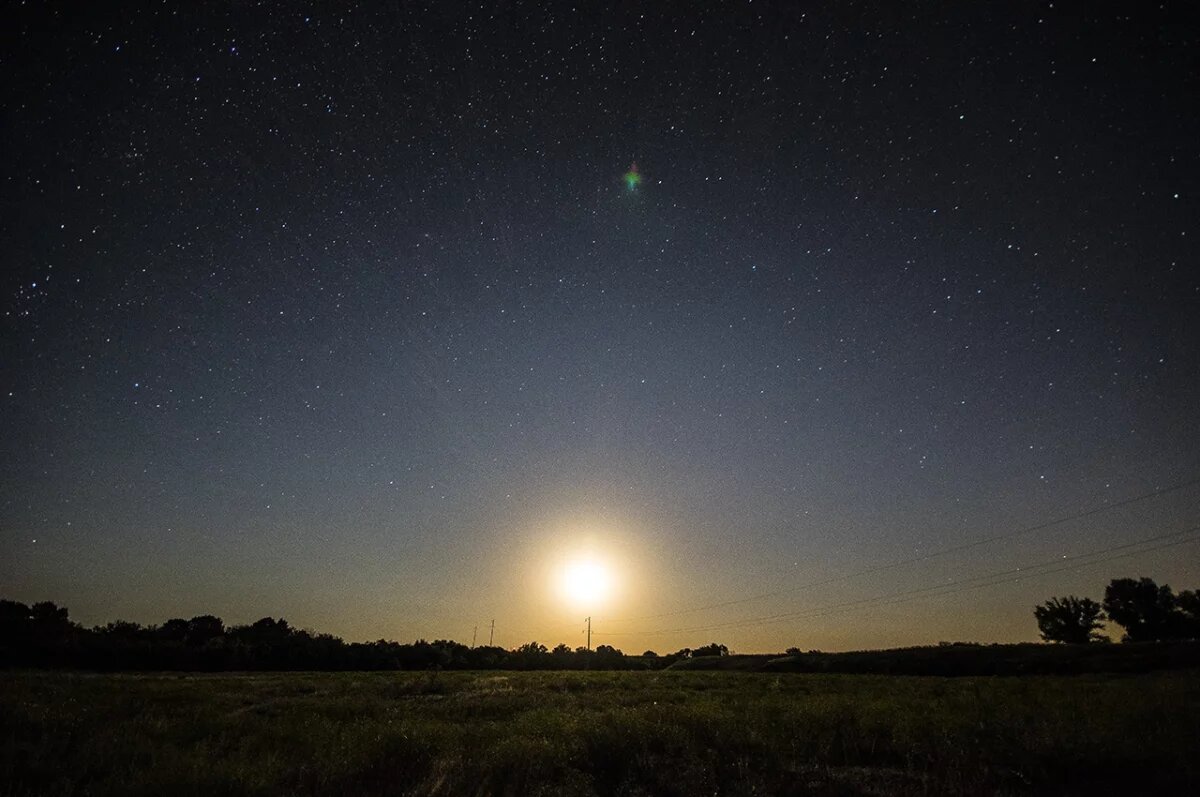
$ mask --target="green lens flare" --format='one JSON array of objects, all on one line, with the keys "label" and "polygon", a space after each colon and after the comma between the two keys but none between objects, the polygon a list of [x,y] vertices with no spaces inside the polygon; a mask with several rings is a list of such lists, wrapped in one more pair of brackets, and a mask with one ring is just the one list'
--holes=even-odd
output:
[{"label": "green lens flare", "polygon": [[629,191],[634,191],[641,182],[642,181],[642,177],[638,171],[636,163],[631,165],[630,170],[622,177]]}]

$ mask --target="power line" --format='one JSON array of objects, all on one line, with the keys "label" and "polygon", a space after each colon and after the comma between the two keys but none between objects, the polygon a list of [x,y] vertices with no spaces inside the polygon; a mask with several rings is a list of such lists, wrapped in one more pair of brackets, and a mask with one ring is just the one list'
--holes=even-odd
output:
[{"label": "power line", "polygon": [[[1071,563],[1064,566],[1038,572],[1026,572],[1012,577],[946,589],[950,584],[927,588],[936,591],[889,600],[882,600],[868,607],[852,607],[810,614],[789,619],[807,619],[854,611],[858,608],[872,608],[879,606],[895,605],[925,598],[934,598],[997,585],[1016,582],[1028,578],[1053,574],[1123,559],[1174,546],[1200,541],[1200,534],[1186,538],[1172,541],[1134,551],[1127,552],[1088,561]],[[1036,570],[1037,566],[1032,566],[1031,571]],[[1198,528],[1186,530],[1195,532]],[[1039,567],[1044,567],[1048,563],[1044,563]]]},{"label": "power line", "polygon": [[[1163,543],[1138,550],[1113,555],[1090,561],[1069,564],[1040,572],[1032,572],[1018,575],[1012,578],[990,581],[986,583],[967,586],[955,589],[949,589],[934,593],[885,602],[879,605],[891,605],[906,602],[924,597],[937,597],[980,588],[1019,581],[1031,577],[1048,575],[1131,557],[1179,545],[1200,541],[1200,534],[1181,539]],[[1187,531],[1197,531],[1199,527]]]},{"label": "power line", "polygon": [[[619,632],[595,632],[608,636],[686,633],[716,630],[827,616],[831,614],[882,605],[890,605],[928,597],[935,597],[1012,582],[1035,576],[1041,576],[1142,554],[1168,547],[1200,540],[1200,525],[1186,529],[1159,535],[1132,542],[1001,571],[963,578],[941,584],[898,591],[856,600],[837,603],[811,609],[697,626],[665,629]],[[1156,542],[1163,543],[1134,551],[1126,550]],[[1182,535],[1192,535],[1170,542],[1162,542]],[[1102,556],[1117,551],[1126,551],[1112,556]],[[1066,566],[1043,569],[1068,562]]]},{"label": "power line", "polygon": [[1006,539],[1010,539],[1123,507],[1145,500],[1175,492],[1200,483],[1199,477],[1088,510],[1012,531],[941,549],[919,556],[873,566],[846,574],[800,585],[695,607],[639,616],[606,620],[607,623],[619,623],[662,618],[726,607],[819,587],[921,562]]},{"label": "power line", "polygon": [[[925,598],[936,597],[1013,582],[1036,576],[1042,576],[1130,557],[1173,546],[1200,541],[1200,534],[1151,547],[1084,562],[1077,562],[1048,570],[1037,570],[1052,563],[1061,563],[1060,559],[998,573],[987,574],[944,584],[829,605],[806,612],[797,612],[688,628],[662,629],[651,631],[605,632],[611,636],[699,632],[816,618],[879,606],[892,605]],[[991,578],[1024,570],[1029,572],[1023,572],[1011,578],[988,581],[976,584],[968,584],[949,589],[965,582]],[[1094,556],[1098,552],[1093,552],[1085,556]]]}]

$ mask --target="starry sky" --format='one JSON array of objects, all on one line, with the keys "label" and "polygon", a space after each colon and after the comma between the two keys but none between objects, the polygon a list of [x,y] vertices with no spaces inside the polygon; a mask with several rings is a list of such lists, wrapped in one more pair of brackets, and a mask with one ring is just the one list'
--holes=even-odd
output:
[{"label": "starry sky", "polygon": [[[1200,585],[1194,526],[1199,516],[1200,366],[1198,32],[1182,3],[1070,6],[1056,2],[839,4],[761,3],[148,3],[142,8],[9,4],[0,47],[3,259],[0,370],[0,595],[60,602],[83,624],[217,613],[231,624],[269,615],[352,639],[470,638],[496,618],[496,644],[583,642],[582,617],[593,614],[596,640],[636,652],[720,641],[737,650],[842,649],[965,640],[1035,640],[1032,605],[1058,593],[1100,597],[1108,578],[1144,574],[1182,589]],[[557,562],[586,551],[609,562],[617,587],[603,607],[565,606],[548,585]],[[1045,574],[1027,567],[1056,559],[1070,564]]]}]

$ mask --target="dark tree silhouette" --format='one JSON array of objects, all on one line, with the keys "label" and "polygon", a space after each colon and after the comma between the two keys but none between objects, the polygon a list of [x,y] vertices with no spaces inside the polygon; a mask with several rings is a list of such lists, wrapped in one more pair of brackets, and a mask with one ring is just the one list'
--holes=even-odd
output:
[{"label": "dark tree silhouette", "polygon": [[7,600],[0,600],[0,645],[7,644],[25,643],[30,635],[33,619],[31,610],[26,604]]},{"label": "dark tree silhouette", "polygon": [[[220,618],[210,615],[171,619],[156,627],[120,620],[87,629],[71,621],[67,609],[48,601],[30,605],[0,598],[0,668],[69,668],[104,671],[224,671],[505,669],[510,670],[661,670],[684,658],[727,656],[730,649],[716,642],[694,649],[686,648],[664,655],[628,655],[609,645],[599,645],[595,650],[558,644],[552,650],[534,641],[512,650],[491,646],[469,647],[453,640],[418,641],[408,644],[385,640],[349,643],[335,636],[295,628],[282,618],[265,617],[253,623],[226,627]],[[1148,579],[1119,579],[1112,583],[1105,597],[1129,624],[1131,639],[1183,639],[1200,637],[1200,597],[1193,590],[1175,596],[1167,586],[1161,588]],[[1200,659],[1200,649],[1188,641],[1146,653],[1153,659],[1160,654],[1176,664]],[[810,651],[792,662],[822,672],[833,666],[820,651]],[[1073,600],[1086,607],[1085,599],[1072,598],[1051,600],[1042,610],[1070,607]],[[955,674],[941,657],[920,672]],[[1094,607],[1087,612],[1079,611],[1077,620],[1091,632],[1096,625],[1085,621]],[[799,648],[789,648],[789,654],[799,654]]]},{"label": "dark tree silhouette", "polygon": [[417,641],[408,645],[384,640],[366,643],[347,643],[336,636],[297,629],[281,618],[265,617],[251,624],[226,627],[220,618],[210,615],[170,619],[158,627],[117,620],[88,630],[70,621],[67,610],[49,602],[29,605],[0,598],[0,669],[15,667],[81,668],[105,671],[130,670],[220,671],[237,670],[420,670],[455,669],[647,669],[667,666],[671,661],[629,657],[611,646],[601,645],[595,651],[558,644],[552,653],[535,641],[510,651],[494,646],[469,647],[453,640]]},{"label": "dark tree silhouette", "polygon": [[30,607],[22,603],[6,600],[0,600],[0,666],[9,665],[27,665],[32,663],[33,618]]},{"label": "dark tree silhouette", "polygon": [[598,664],[605,665],[614,664],[623,660],[624,656],[622,651],[612,646],[603,644],[598,646],[595,651],[595,657]]},{"label": "dark tree silhouette", "polygon": [[192,618],[187,624],[186,640],[189,645],[202,646],[210,640],[224,636],[225,630],[223,622],[220,618],[210,615],[203,615]]},{"label": "dark tree silhouette", "polygon": [[58,606],[52,602],[47,601],[33,604],[31,608],[31,615],[34,623],[44,628],[59,628],[66,627],[69,623],[69,614],[67,608]]},{"label": "dark tree silhouette", "polygon": [[189,621],[179,618],[174,618],[167,621],[161,626],[157,630],[158,635],[163,639],[175,642],[182,642],[187,638],[189,627]]},{"label": "dark tree silhouette", "polygon": [[249,635],[264,639],[283,640],[291,633],[291,629],[287,621],[281,618],[277,620],[270,617],[264,617],[247,627],[242,627]]},{"label": "dark tree silhouette", "polygon": [[1184,614],[1176,609],[1176,599],[1169,585],[1158,586],[1151,578],[1143,577],[1139,579],[1125,578],[1115,579],[1106,587],[1103,607],[1109,618],[1124,628],[1126,641],[1153,641],[1174,638],[1181,635],[1180,620]]},{"label": "dark tree silhouette", "polygon": [[1045,641],[1075,644],[1103,641],[1107,640],[1099,631],[1102,625],[1103,611],[1101,606],[1091,599],[1068,596],[1064,598],[1053,598],[1033,609],[1041,635]]},{"label": "dark tree silhouette", "polygon": [[1194,590],[1180,591],[1176,599],[1176,604],[1183,616],[1181,623],[1184,637],[1191,639],[1200,639],[1200,591]]},{"label": "dark tree silhouette", "polygon": [[730,654],[727,646],[714,642],[696,649],[692,651],[692,657],[707,656],[724,656]]},{"label": "dark tree silhouette", "polygon": [[94,629],[96,632],[109,635],[113,637],[128,640],[136,640],[144,638],[148,631],[138,623],[126,621],[118,620],[109,623],[104,626]]},{"label": "dark tree silhouette", "polygon": [[64,648],[78,629],[69,619],[68,609],[47,601],[33,604],[30,608],[32,621],[31,628],[35,644],[45,649]]}]

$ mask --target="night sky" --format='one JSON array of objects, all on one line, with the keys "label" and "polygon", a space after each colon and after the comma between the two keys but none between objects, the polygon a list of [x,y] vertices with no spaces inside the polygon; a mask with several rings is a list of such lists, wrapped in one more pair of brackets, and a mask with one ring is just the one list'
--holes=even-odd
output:
[{"label": "night sky", "polygon": [[[496,644],[583,642],[582,619],[592,613],[597,640],[634,652],[720,641],[736,650],[841,649],[960,640],[1035,640],[1032,606],[1054,594],[1101,596],[1110,577],[1147,575],[1178,589],[1199,587],[1200,472],[1200,112],[1200,34],[1181,4],[1105,4],[839,3],[831,11],[795,3],[495,4],[284,3],[8,4],[0,49],[3,277],[0,388],[0,597],[60,602],[84,624],[216,613],[232,624],[270,615],[351,639],[470,638],[496,618]],[[552,574],[561,561],[589,552],[608,563],[618,584],[604,606],[570,606],[555,594]],[[1059,559],[1056,573],[1022,569]]]}]

